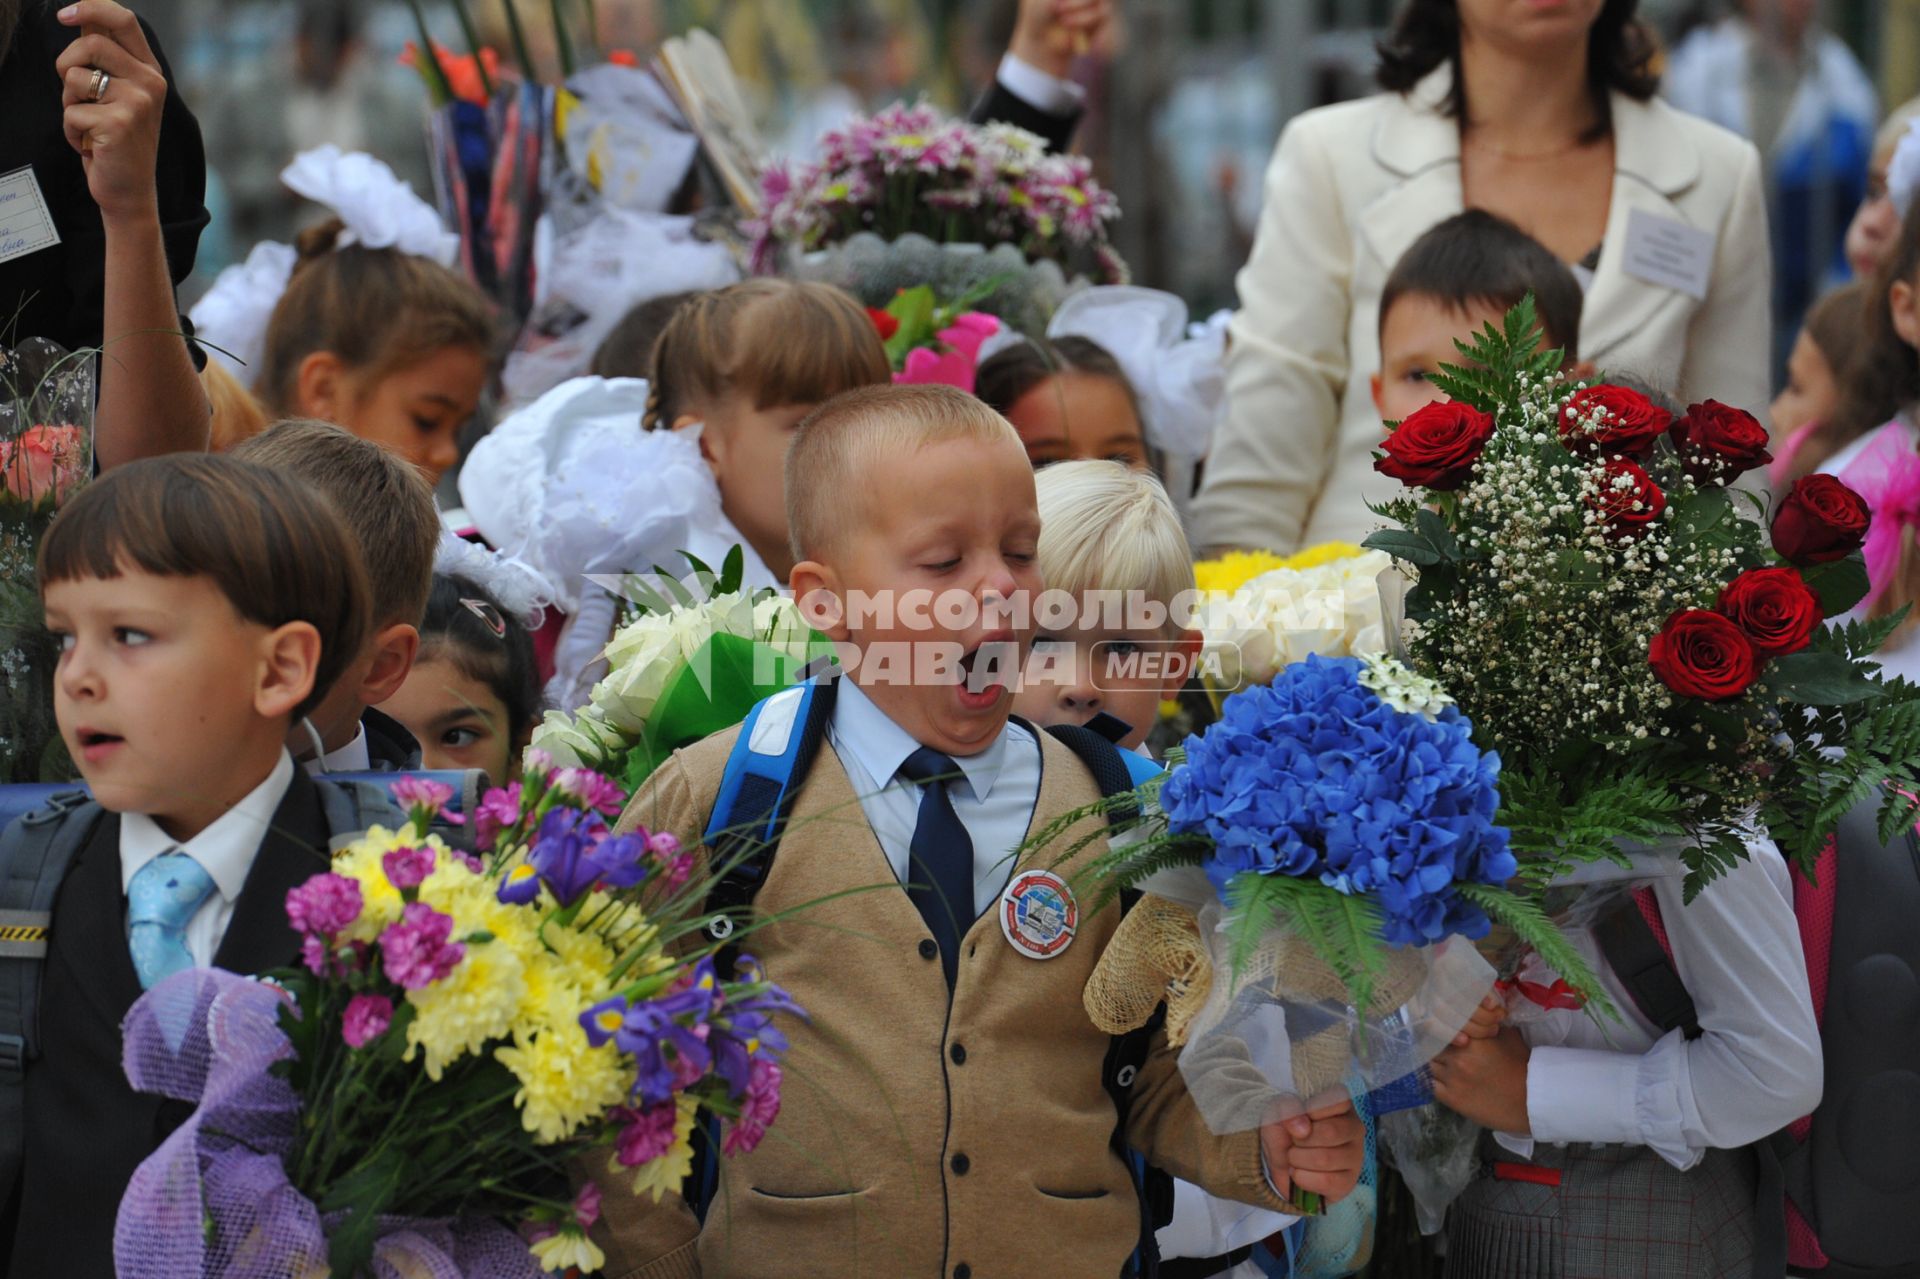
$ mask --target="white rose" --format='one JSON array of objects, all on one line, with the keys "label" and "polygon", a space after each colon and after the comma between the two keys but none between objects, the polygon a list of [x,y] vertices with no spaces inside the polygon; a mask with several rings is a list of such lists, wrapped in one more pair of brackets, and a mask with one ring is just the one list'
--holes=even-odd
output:
[{"label": "white rose", "polygon": [[547,752],[556,768],[591,766],[601,760],[610,748],[618,745],[612,726],[600,721],[593,709],[587,708],[577,719],[559,711],[548,711],[532,735],[531,747]]},{"label": "white rose", "polygon": [[755,635],[770,646],[796,660],[805,661],[817,634],[808,626],[794,601],[785,595],[776,594],[763,599],[753,609],[753,623]]}]

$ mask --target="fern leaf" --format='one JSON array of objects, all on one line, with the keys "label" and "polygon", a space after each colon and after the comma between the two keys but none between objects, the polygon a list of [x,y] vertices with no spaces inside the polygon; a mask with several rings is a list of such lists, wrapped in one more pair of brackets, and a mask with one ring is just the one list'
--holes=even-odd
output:
[{"label": "fern leaf", "polygon": [[1595,1019],[1619,1020],[1619,1014],[1600,985],[1597,975],[1560,929],[1533,900],[1503,888],[1463,882],[1456,887],[1461,896],[1479,906],[1493,919],[1507,926],[1586,1001],[1584,1006]]}]

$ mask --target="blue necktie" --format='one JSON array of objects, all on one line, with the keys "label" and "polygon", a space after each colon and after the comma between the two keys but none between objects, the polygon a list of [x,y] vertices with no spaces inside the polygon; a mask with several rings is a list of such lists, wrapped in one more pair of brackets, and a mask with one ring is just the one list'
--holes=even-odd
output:
[{"label": "blue necktie", "polygon": [[947,788],[961,773],[956,763],[945,754],[925,747],[916,750],[900,768],[900,773],[921,787],[921,799],[916,826],[911,840],[908,891],[938,945],[950,992],[956,981],[961,939],[974,921],[974,851],[971,838],[956,813]]},{"label": "blue necktie", "polygon": [[129,950],[142,989],[148,989],[173,973],[195,966],[185,938],[186,926],[214,890],[215,884],[206,870],[188,854],[174,850],[152,859],[134,875],[128,887]]}]

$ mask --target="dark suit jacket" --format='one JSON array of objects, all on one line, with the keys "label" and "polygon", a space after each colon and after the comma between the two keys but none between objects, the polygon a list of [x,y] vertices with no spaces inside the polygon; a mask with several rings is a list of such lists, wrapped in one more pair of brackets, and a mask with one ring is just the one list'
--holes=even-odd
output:
[{"label": "dark suit jacket", "polygon": [[422,748],[416,738],[396,720],[375,708],[369,708],[363,712],[361,723],[367,735],[371,772],[408,772],[420,770],[423,766]]},{"label": "dark suit jacket", "polygon": [[[120,1023],[141,992],[127,947],[117,815],[102,818],[62,884],[55,906],[40,1002],[41,1056],[26,1067],[25,1157],[16,1219],[0,1221],[0,1239],[12,1234],[10,1279],[113,1279],[112,1239],[120,1197],[134,1170],[190,1112],[191,1106],[132,1091],[122,1070]],[[247,975],[290,966],[298,960],[299,940],[285,921],[286,892],[327,867],[329,832],[315,783],[297,768],[254,862],[215,960],[216,966]]]},{"label": "dark suit jacket", "polygon": [[1064,152],[1069,149],[1075,129],[1082,113],[1077,110],[1067,115],[1057,115],[1044,111],[1010,92],[996,78],[975,106],[970,118],[974,124],[1002,122],[1027,130],[1044,138],[1050,151]]}]

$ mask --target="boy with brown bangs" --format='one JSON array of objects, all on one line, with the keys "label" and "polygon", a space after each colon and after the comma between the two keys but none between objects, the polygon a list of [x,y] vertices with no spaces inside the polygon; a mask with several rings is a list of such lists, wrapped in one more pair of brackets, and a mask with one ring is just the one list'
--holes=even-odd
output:
[{"label": "boy with brown bangs", "polygon": [[291,724],[321,701],[360,648],[368,627],[368,592],[358,552],[329,505],[285,477],[230,457],[175,455],[126,465],[93,482],[55,521],[40,547],[39,578],[48,626],[60,642],[54,709],[66,745],[93,794],[90,803],[65,802],[15,823],[0,839],[0,902],[14,934],[0,954],[0,1030],[18,1067],[0,1071],[0,1238],[10,1239],[10,1275],[111,1279],[116,1208],[130,1175],[183,1117],[179,1105],[132,1091],[121,1067],[120,1021],[143,990],[188,967],[213,965],[248,975],[296,963],[300,941],[285,921],[286,892],[327,866],[329,840],[398,813],[298,771],[284,743]]},{"label": "boy with brown bangs", "polygon": [[332,503],[357,546],[370,588],[372,624],[366,639],[328,695],[295,725],[287,745],[311,772],[406,771],[422,767],[421,746],[404,726],[377,709],[404,684],[417,656],[441,525],[431,492],[418,469],[385,448],[330,423],[296,419],[281,422],[235,448],[232,456],[284,473]]},{"label": "boy with brown bangs", "polygon": [[[786,492],[795,561],[791,584],[810,622],[839,643],[845,676],[813,687],[803,738],[819,729],[825,746],[797,787],[788,822],[751,903],[754,957],[809,1013],[788,1026],[787,1087],[776,1139],[720,1164],[706,1231],[678,1199],[651,1208],[624,1191],[606,1194],[611,1275],[943,1276],[1123,1273],[1141,1240],[1142,1204],[1121,1147],[1131,1144],[1156,1166],[1228,1197],[1279,1210],[1294,1186],[1338,1198],[1354,1187],[1362,1156],[1362,1128],[1345,1105],[1223,1138],[1211,1134],[1188,1096],[1163,1033],[1154,1035],[1142,1066],[1122,1079],[1124,1110],[1102,1077],[1113,1039],[1092,1026],[1081,993],[1121,914],[1074,901],[1057,854],[1045,847],[1014,856],[1032,833],[1102,795],[1074,748],[1011,717],[1010,687],[1033,637],[1022,606],[1041,590],[1034,476],[1016,431],[979,401],[945,386],[875,387],[830,400],[802,424],[787,461]],[[635,797],[626,819],[700,845],[740,728],[675,754]],[[1078,921],[1042,936],[1004,923],[1006,905],[1041,886]],[[757,710],[748,742],[781,732],[775,712],[788,690]],[[916,592],[968,608],[902,606]],[[991,673],[993,645],[1010,658]]]}]

